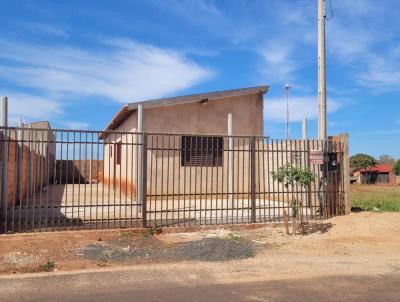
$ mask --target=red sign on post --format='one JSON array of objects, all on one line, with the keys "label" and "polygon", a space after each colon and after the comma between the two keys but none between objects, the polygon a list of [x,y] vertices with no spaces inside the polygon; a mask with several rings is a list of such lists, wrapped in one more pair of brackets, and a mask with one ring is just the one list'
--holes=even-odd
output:
[{"label": "red sign on post", "polygon": [[317,150],[311,150],[310,153],[309,160],[310,164],[324,164],[325,162],[325,155],[323,151]]}]

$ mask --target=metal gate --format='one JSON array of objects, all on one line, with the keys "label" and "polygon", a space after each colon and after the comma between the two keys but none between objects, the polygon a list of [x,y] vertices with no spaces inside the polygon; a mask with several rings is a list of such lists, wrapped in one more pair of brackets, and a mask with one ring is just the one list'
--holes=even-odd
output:
[{"label": "metal gate", "polygon": [[[291,218],[294,214],[293,204],[295,200],[301,214],[305,221],[338,215],[344,213],[343,145],[341,141],[291,140],[277,140],[266,137],[243,136],[172,134],[67,130],[45,128],[10,127],[1,129],[0,143],[1,165],[1,233],[108,228],[122,228],[276,222],[282,221],[285,214]],[[284,165],[290,165],[311,171],[315,177],[313,182],[306,187],[295,184],[287,186],[272,179],[272,173]],[[313,163],[309,156],[318,151],[323,155],[323,164]]]}]

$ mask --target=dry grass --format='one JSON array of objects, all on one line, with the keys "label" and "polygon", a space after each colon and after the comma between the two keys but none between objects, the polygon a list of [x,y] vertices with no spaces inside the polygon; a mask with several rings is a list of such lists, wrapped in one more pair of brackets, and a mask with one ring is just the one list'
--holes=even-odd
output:
[{"label": "dry grass", "polygon": [[365,210],[369,210],[393,212],[400,212],[400,186],[376,185],[357,185],[351,185],[351,202],[353,207],[357,207],[361,208]]}]

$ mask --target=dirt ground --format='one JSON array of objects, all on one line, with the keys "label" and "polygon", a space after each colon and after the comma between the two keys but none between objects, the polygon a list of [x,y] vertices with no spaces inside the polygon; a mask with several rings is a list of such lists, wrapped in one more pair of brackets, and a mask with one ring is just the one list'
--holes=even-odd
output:
[{"label": "dirt ground", "polygon": [[154,234],[150,231],[144,234],[137,234],[117,230],[8,235],[0,236],[0,273],[5,274],[45,271],[65,271],[77,269],[93,269],[101,267],[131,266],[144,267],[164,267],[173,269],[179,267],[191,268],[208,273],[218,273],[219,277],[228,279],[238,277],[248,280],[271,276],[286,278],[292,276],[319,276],[338,273],[343,274],[382,274],[400,272],[400,213],[361,212],[334,218],[314,226],[309,230],[307,235],[286,235],[285,228],[264,227],[256,229],[228,230],[224,229],[205,230],[192,233]]}]

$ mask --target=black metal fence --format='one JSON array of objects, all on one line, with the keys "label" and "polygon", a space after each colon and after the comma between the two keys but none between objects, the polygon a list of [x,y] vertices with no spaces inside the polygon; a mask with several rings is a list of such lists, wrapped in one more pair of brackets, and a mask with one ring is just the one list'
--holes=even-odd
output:
[{"label": "black metal fence", "polygon": [[[1,128],[0,147],[2,173],[0,177],[1,183],[1,216],[2,232],[19,232],[109,228],[147,227],[276,222],[299,215],[306,221],[342,214],[344,209],[343,146],[339,140],[318,141],[314,140],[276,140],[265,137],[245,136],[171,134],[122,132],[86,131],[51,129]],[[312,172],[314,179],[310,184],[303,186],[297,183],[289,184],[279,183],[271,175],[284,165]],[[316,160],[315,155],[322,157]]]}]

